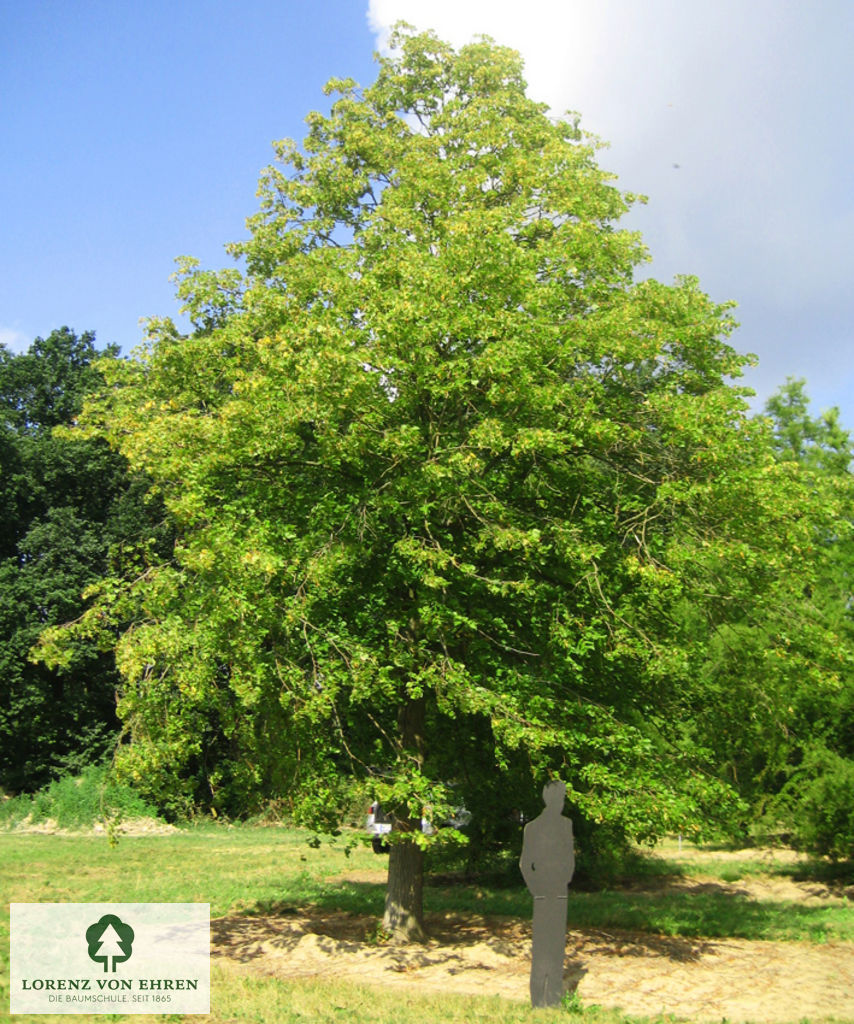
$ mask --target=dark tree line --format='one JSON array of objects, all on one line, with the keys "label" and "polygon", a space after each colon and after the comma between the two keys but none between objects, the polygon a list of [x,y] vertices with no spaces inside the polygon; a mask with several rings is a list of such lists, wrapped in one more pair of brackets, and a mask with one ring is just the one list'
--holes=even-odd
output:
[{"label": "dark tree line", "polygon": [[0,346],[0,789],[11,793],[36,790],[53,778],[104,757],[114,746],[120,725],[116,712],[116,692],[119,682],[113,652],[93,643],[76,642],[66,668],[52,669],[31,659],[31,651],[43,628],[76,619],[85,607],[84,588],[138,556],[138,545],[148,537],[156,544],[163,540],[160,512],[149,497],[147,481],[129,473],[125,459],[101,440],[73,441],[56,435],[54,429],[74,422],[86,396],[103,383],[93,364],[100,356],[117,353],[113,347],[98,351],[92,331],[78,335],[65,326],[33,342],[28,351],[17,355]]}]

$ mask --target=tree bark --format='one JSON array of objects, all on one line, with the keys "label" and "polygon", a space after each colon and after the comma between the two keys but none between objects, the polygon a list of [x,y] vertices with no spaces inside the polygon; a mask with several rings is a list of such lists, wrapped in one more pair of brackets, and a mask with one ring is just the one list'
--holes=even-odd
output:
[{"label": "tree bark", "polygon": [[424,941],[425,936],[423,921],[423,850],[410,839],[392,843],[389,854],[389,864],[383,928],[394,942],[404,943]]},{"label": "tree bark", "polygon": [[[425,937],[423,918],[423,850],[413,839],[405,838],[406,834],[418,834],[421,829],[420,816],[413,818],[392,815],[392,840],[389,855],[389,864],[383,928],[396,943],[421,942]],[[403,753],[414,760],[420,769],[424,759],[424,732],[426,703],[423,697],[407,700],[400,708],[398,714],[398,732]]]}]

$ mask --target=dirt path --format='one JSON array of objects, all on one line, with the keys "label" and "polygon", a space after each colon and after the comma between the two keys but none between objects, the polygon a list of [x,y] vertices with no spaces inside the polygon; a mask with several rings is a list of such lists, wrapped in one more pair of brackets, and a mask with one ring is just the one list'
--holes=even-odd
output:
[{"label": "dirt path", "polygon": [[[669,1013],[694,1020],[787,1022],[831,1016],[854,1020],[854,943],[811,944],[668,938],[637,933],[592,931],[570,933],[567,944],[566,982],[586,1004],[596,1003],[642,1016]],[[470,915],[429,916],[431,940],[423,946],[395,947],[370,941],[376,919],[331,912],[303,913],[276,917],[228,917],[212,922],[213,956],[239,963],[245,969],[283,978],[330,976],[366,984],[403,985],[444,992],[499,995],[522,1002],[527,1000],[531,925],[511,919],[488,919]]]}]

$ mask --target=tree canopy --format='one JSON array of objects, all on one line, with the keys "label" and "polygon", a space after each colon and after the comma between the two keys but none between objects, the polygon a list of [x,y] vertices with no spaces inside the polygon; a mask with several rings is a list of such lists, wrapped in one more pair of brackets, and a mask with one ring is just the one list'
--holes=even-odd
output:
[{"label": "tree canopy", "polygon": [[[120,751],[123,770],[161,804],[200,801],[229,812],[270,796],[285,796],[300,820],[334,829],[351,780],[366,782],[395,816],[386,924],[409,935],[418,931],[421,812],[439,816],[464,798],[476,818],[503,800],[536,809],[536,792],[546,777],[562,777],[575,814],[640,838],[703,826],[738,805],[720,770],[715,737],[728,720],[777,717],[781,673],[800,671],[798,640],[826,643],[822,625],[797,616],[770,622],[760,651],[738,654],[723,675],[709,669],[709,646],[764,609],[799,608],[813,575],[811,553],[839,516],[838,500],[812,505],[809,474],[774,456],[772,426],[748,413],[744,390],[734,384],[748,360],[732,349],[730,304],[713,302],[690,276],[666,285],[636,274],[648,257],[638,234],[617,227],[633,201],[597,163],[598,142],[528,97],[518,54],[483,39],[456,51],[435,37],[401,29],[370,88],[335,79],[331,111],[309,114],[306,140],[276,143],[277,164],[264,171],[247,241],[229,246],[240,266],[215,272],[183,259],[177,288],[194,328],[183,336],[168,318],[150,321],[148,342],[130,359],[100,363],[109,387],[87,409],[80,435],[107,437],[136,470],[150,475],[180,528],[172,557],[130,580],[107,579],[77,634],[127,621],[116,655],[124,679],[120,707],[133,741]],[[835,665],[812,666],[815,686],[831,686]]]}]

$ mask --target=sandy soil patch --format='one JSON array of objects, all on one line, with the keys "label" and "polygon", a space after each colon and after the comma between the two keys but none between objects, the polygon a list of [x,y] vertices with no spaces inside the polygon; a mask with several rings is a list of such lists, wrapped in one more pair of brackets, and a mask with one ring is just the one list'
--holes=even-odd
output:
[{"label": "sandy soil patch", "polygon": [[[627,1013],[647,1015],[669,1013],[699,1021],[766,1021],[772,1024],[831,1016],[854,1020],[854,943],[810,944],[669,938],[629,932],[591,930],[568,935],[564,983],[586,1003],[621,1008]],[[423,945],[406,947],[378,944],[375,940],[376,919],[343,913],[302,911],[283,916],[229,917],[212,921],[213,954],[245,969],[285,979],[330,976],[370,985],[405,985],[432,991],[498,995],[527,1002],[531,925],[512,919],[453,914],[428,916],[431,939]]]},{"label": "sandy soil patch", "polygon": [[[52,819],[34,823],[27,817],[10,830],[15,833],[39,834],[76,835],[105,835],[107,830],[104,824],[99,821],[90,827],[72,829],[59,827],[58,823]],[[169,834],[180,830],[174,826],[151,818],[135,818],[122,821],[115,829],[116,834],[132,836],[138,835]]]},{"label": "sandy soil patch", "polygon": [[680,849],[673,844],[650,851],[649,855],[669,860],[676,859],[681,862],[704,861],[712,860],[722,863],[733,861],[748,861],[766,864],[770,867],[782,864],[804,863],[810,860],[809,854],[784,847],[743,847],[731,850],[725,850],[697,847],[686,842]]},{"label": "sandy soil patch", "polygon": [[671,877],[658,881],[646,880],[635,886],[629,884],[624,887],[627,891],[676,890],[695,892],[710,891],[743,897],[754,901],[793,902],[808,906],[840,905],[854,899],[854,886],[840,880],[831,882],[803,881],[786,877],[750,876],[734,882],[684,877]]}]

